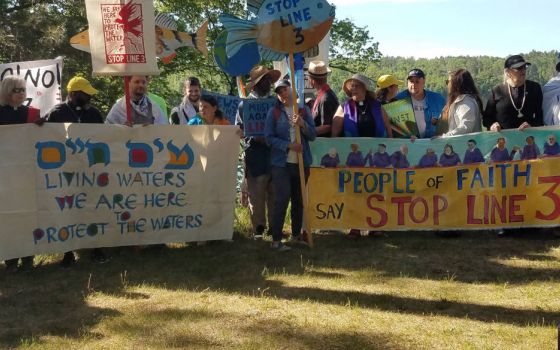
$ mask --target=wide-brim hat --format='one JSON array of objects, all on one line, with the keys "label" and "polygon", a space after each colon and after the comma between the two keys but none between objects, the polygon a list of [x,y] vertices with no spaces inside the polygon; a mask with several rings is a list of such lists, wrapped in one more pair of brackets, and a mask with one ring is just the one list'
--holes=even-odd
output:
[{"label": "wide-brim hat", "polygon": [[311,77],[324,77],[328,75],[331,71],[325,63],[326,62],[318,60],[316,61],[311,61],[309,64],[308,71],[308,75]]},{"label": "wide-brim hat", "polygon": [[281,72],[277,70],[273,69],[268,69],[267,67],[259,65],[250,70],[249,77],[249,83],[247,83],[247,89],[252,90],[257,83],[264,77],[268,75],[271,77],[271,83],[275,83],[281,77]]},{"label": "wide-brim hat", "polygon": [[377,87],[381,89],[387,88],[393,85],[395,85],[400,86],[404,84],[404,82],[389,74],[387,74],[379,77],[377,81]]},{"label": "wide-brim hat", "polygon": [[367,91],[371,91],[370,84],[371,84],[370,79],[360,74],[354,74],[352,77],[344,81],[343,85],[343,89],[347,96],[351,97],[351,93],[349,85],[352,81],[356,81],[364,85],[366,90]]}]

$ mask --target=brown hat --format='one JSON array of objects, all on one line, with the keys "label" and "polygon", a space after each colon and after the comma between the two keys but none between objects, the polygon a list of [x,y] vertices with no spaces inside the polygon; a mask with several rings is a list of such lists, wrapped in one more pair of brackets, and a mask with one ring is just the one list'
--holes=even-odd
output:
[{"label": "brown hat", "polygon": [[266,75],[270,75],[271,79],[271,83],[275,83],[279,79],[281,74],[280,71],[272,69],[271,70],[264,66],[258,65],[251,69],[249,74],[250,80],[247,85],[247,89],[252,90],[257,83]]},{"label": "brown hat", "polygon": [[349,85],[352,81],[357,81],[364,85],[366,90],[367,91],[371,91],[370,88],[370,79],[360,74],[354,74],[352,77],[344,81],[343,85],[343,89],[347,96],[351,97],[351,93]]},{"label": "brown hat", "polygon": [[308,75],[312,77],[324,77],[328,75],[331,71],[325,63],[325,62],[317,60],[318,61],[311,61],[309,64],[308,71]]}]

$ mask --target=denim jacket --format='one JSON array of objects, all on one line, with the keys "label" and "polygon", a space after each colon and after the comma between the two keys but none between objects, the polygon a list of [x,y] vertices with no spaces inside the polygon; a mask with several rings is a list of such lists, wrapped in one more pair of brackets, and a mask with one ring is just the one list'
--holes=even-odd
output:
[{"label": "denim jacket", "polygon": [[[430,138],[435,135],[436,131],[436,125],[433,125],[431,121],[432,117],[439,119],[441,116],[442,111],[445,106],[446,102],[443,96],[438,93],[427,90],[424,90],[426,103],[425,116],[426,129],[425,132],[425,138]],[[406,99],[412,106],[412,102],[410,94],[408,90],[403,90],[396,96],[396,100]]]},{"label": "denim jacket", "polygon": [[[288,147],[291,142],[290,137],[290,121],[283,105],[279,101],[275,107],[271,108],[268,112],[265,124],[265,128],[264,132],[267,144],[271,146],[271,163],[273,166],[284,167],[286,162],[289,149]],[[316,137],[316,131],[309,107],[305,107],[305,114],[304,118],[307,128],[301,128],[301,139],[303,147],[303,156],[304,166],[309,167],[312,162],[312,157],[309,144],[309,141],[313,141]]]}]

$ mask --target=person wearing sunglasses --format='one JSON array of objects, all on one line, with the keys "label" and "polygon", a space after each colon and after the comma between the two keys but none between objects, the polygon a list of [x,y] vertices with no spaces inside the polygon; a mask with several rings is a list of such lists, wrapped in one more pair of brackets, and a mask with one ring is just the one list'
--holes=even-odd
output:
[{"label": "person wearing sunglasses", "polygon": [[524,59],[521,55],[513,55],[506,59],[504,65],[504,83],[497,86],[492,89],[485,109],[483,115],[483,125],[492,131],[499,131],[503,129],[512,129],[516,128],[522,130],[528,127],[543,126],[543,111],[542,106],[543,100],[543,96],[541,88],[539,84],[533,81],[526,79],[527,69],[531,64]]},{"label": "person wearing sunglasses", "polygon": [[[14,76],[6,76],[0,84],[0,125],[21,124],[29,122],[35,122],[39,119],[40,115],[39,109],[23,105],[27,98],[26,89],[26,81],[20,77]],[[7,271],[14,272],[18,269],[19,258],[11,259],[5,261]],[[31,269],[33,266],[33,256],[21,257],[21,269]]]}]

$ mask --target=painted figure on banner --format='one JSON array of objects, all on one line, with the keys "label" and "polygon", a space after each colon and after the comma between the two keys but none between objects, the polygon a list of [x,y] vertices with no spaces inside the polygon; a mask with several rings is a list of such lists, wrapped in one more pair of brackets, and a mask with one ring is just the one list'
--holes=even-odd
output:
[{"label": "painted figure on banner", "polygon": [[127,114],[125,106],[125,98],[123,97],[117,100],[107,115],[106,124],[117,124],[130,126],[137,125],[168,124],[168,121],[160,107],[156,104],[147,96],[147,92],[149,79],[147,76],[131,76],[129,85],[130,99],[130,104],[132,112],[132,122],[127,121]]},{"label": "painted figure on banner", "polygon": [[351,144],[351,152],[348,154],[346,162],[346,166],[351,167],[361,167],[365,166],[365,159],[362,154],[362,153],[359,149],[359,145],[357,144]]},{"label": "painted figure on banner", "polygon": [[[26,99],[26,81],[20,77],[11,75],[4,78],[0,84],[0,125],[21,124],[31,122],[36,122],[40,117],[40,111],[36,108],[25,106],[24,102]],[[19,258],[11,259],[5,261],[7,272],[14,272],[18,270]],[[25,270],[33,268],[33,256],[21,257],[21,268]]]},{"label": "painted figure on banner", "polygon": [[[156,56],[165,64],[170,63],[176,55],[176,50],[182,47],[192,47],[207,56],[206,36],[208,24],[206,20],[195,33],[185,33],[177,30],[177,24],[173,18],[165,14],[160,14],[155,16],[156,49]],[[81,51],[90,52],[90,46],[89,31],[87,29],[69,38],[71,46]]]},{"label": "painted figure on banner", "polygon": [[311,109],[315,123],[318,137],[330,137],[331,133],[332,123],[334,115],[339,106],[339,102],[337,96],[328,84],[328,76],[331,71],[323,61],[310,61],[307,73],[312,86],[316,91],[317,95],[313,102]]},{"label": "painted figure on banner", "polygon": [[[282,243],[282,233],[288,205],[291,202],[291,241],[295,243],[306,243],[306,237],[302,234],[303,216],[304,205],[302,196],[301,181],[307,182],[310,172],[309,168],[312,163],[312,158],[309,143],[316,138],[315,126],[309,109],[305,107],[294,113],[293,104],[298,102],[292,100],[291,83],[287,80],[280,80],[275,83],[275,91],[277,95],[277,105],[269,110],[265,125],[265,137],[271,149],[272,180],[274,184],[274,195],[275,199],[272,224],[272,249],[278,251],[286,251],[291,249]],[[300,179],[299,164],[300,159],[303,159],[304,173],[304,179]],[[301,129],[301,143],[296,142],[296,125]],[[302,158],[298,157],[298,153],[302,153]]]},{"label": "painted figure on banner", "polygon": [[173,108],[170,115],[171,119],[171,124],[180,125],[186,125],[192,119],[199,115],[199,103],[201,95],[201,84],[199,79],[193,76],[186,78],[183,84],[183,98],[180,105]]},{"label": "painted figure on banner", "polygon": [[474,139],[469,139],[467,143],[467,149],[465,152],[464,158],[463,160],[463,164],[484,163],[485,161],[484,157],[482,153],[478,147],[476,147],[477,143]]},{"label": "painted figure on banner", "polygon": [[406,168],[411,167],[407,158],[408,152],[408,146],[406,145],[401,145],[399,150],[394,152],[391,156],[391,165],[395,168]]},{"label": "painted figure on banner", "polygon": [[444,151],[441,155],[439,160],[439,164],[444,167],[451,166],[460,165],[461,163],[460,159],[457,153],[455,153],[452,145],[447,143],[444,147]]},{"label": "painted figure on banner", "polygon": [[521,159],[524,160],[537,159],[540,155],[540,151],[538,147],[535,143],[534,136],[528,136],[526,139],[526,144],[521,151]]},{"label": "painted figure on banner", "polygon": [[552,134],[548,135],[547,140],[544,145],[543,148],[543,156],[557,156],[560,152],[560,145],[558,144],[556,136]]},{"label": "painted figure on banner", "polygon": [[[95,107],[91,105],[91,98],[99,92],[94,88],[88,80],[82,77],[76,77],[72,78],[68,83],[67,88],[68,94],[66,102],[57,105],[46,114],[44,118],[47,122],[62,123],[72,123],[101,124],[104,122],[101,112]],[[96,262],[100,263],[104,263],[109,259],[101,248],[96,248],[91,251],[91,259]],[[69,267],[76,263],[76,257],[73,251],[69,251],[64,254],[61,264],[64,267]]]},{"label": "painted figure on banner", "polygon": [[340,160],[336,148],[333,147],[329,149],[329,152],[322,157],[320,165],[323,167],[332,168],[336,168],[340,162]]},{"label": "painted figure on banner", "polygon": [[430,138],[436,135],[436,127],[445,104],[445,99],[441,94],[425,89],[426,75],[421,69],[415,68],[410,71],[407,76],[407,89],[399,93],[396,97],[397,100],[406,100],[413,108],[418,134],[411,137],[413,138]]},{"label": "painted figure on banner", "polygon": [[229,121],[224,117],[223,113],[218,106],[218,102],[214,96],[208,95],[203,95],[200,97],[199,108],[199,113],[200,114],[189,120],[188,125],[230,125]]},{"label": "painted figure on banner", "polygon": [[543,116],[545,125],[560,125],[560,53],[559,53],[556,60],[556,64],[555,68],[557,73],[556,76],[552,77],[543,87]]},{"label": "painted figure on banner", "polygon": [[525,61],[523,57],[519,55],[514,55],[507,58],[504,64],[504,83],[494,87],[491,91],[483,116],[483,122],[485,127],[492,131],[499,131],[503,129],[512,129],[516,128],[520,130],[530,127],[543,126],[543,95],[540,85],[536,82],[526,79],[527,74],[527,70],[531,63]]},{"label": "painted figure on banner", "polygon": [[418,168],[427,168],[434,167],[438,166],[438,160],[437,155],[434,150],[433,148],[427,148],[426,153],[421,158],[418,164]]},{"label": "painted figure on banner", "polygon": [[264,47],[280,53],[293,53],[302,52],[312,48],[327,34],[334,20],[335,8],[325,0],[310,0],[306,1],[294,0],[281,1],[273,0],[266,0],[262,4],[254,20],[245,20],[226,14],[220,15],[220,21],[228,32],[226,52],[229,57],[233,56],[246,45],[251,45],[255,42]]},{"label": "painted figure on banner", "polygon": [[446,137],[471,133],[482,131],[482,101],[471,74],[467,69],[458,69],[449,73],[447,83],[448,95],[447,102],[442,112],[442,116],[438,122],[437,134]]},{"label": "painted figure on banner", "polygon": [[390,167],[391,165],[390,157],[386,150],[387,146],[384,144],[379,144],[377,152],[373,153],[371,149],[366,156],[366,164],[369,164],[370,167],[385,168]]},{"label": "painted figure on banner", "polygon": [[[271,178],[270,149],[263,136],[258,136],[254,137],[245,137],[244,163],[245,167],[245,180],[247,184],[249,206],[254,238],[261,239],[267,227],[267,220],[269,231],[271,227],[274,204],[274,193],[272,180]],[[280,77],[281,73],[277,70],[271,70],[264,66],[256,66],[249,72],[249,81],[246,88],[250,91],[248,99],[266,99],[270,97],[270,93],[272,86]],[[243,101],[239,104],[238,113],[236,117],[238,125],[243,129]]]},{"label": "painted figure on banner", "polygon": [[490,154],[490,159],[491,163],[508,161],[512,161],[516,153],[520,149],[515,145],[510,154],[506,146],[506,139],[503,137],[499,137],[496,145],[492,150]]}]

